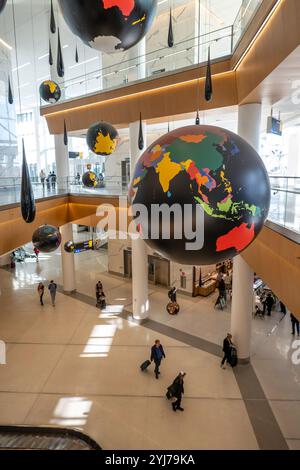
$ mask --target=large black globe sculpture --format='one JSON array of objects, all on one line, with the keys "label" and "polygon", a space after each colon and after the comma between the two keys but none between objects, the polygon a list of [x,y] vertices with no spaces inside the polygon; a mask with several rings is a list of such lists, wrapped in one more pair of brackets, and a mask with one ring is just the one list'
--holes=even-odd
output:
[{"label": "large black globe sculpture", "polygon": [[94,172],[90,171],[87,172],[82,175],[82,181],[84,186],[88,188],[92,188],[96,187],[98,183],[98,179],[96,174]]},{"label": "large black globe sculpture", "polygon": [[0,14],[4,9],[6,5],[7,1],[8,0],[0,0]]},{"label": "large black globe sculpture", "polygon": [[58,249],[61,243],[61,235],[58,228],[50,225],[43,225],[36,230],[33,234],[32,238],[32,242],[35,248],[37,248],[40,252],[45,253],[50,253]]},{"label": "large black globe sculpture", "polygon": [[137,44],[149,30],[156,14],[157,0],[58,0],[64,18],[73,33],[80,37],[84,43],[92,47],[107,53],[126,50]]},{"label": "large black globe sculpture", "polygon": [[87,140],[87,144],[91,151],[98,155],[107,156],[112,154],[115,150],[117,146],[118,140],[118,133],[116,129],[112,125],[105,122],[97,122],[92,125],[88,130],[86,140]]},{"label": "large black globe sculpture", "polygon": [[[138,208],[137,204],[143,204],[147,210],[146,216],[140,217],[140,210],[136,215],[136,222],[147,244],[162,255],[180,264],[195,265],[206,265],[221,262],[238,254],[252,243],[262,228],[268,214],[270,203],[270,182],[264,165],[258,154],[247,142],[237,135],[221,128],[209,126],[187,126],[166,134],[151,145],[141,157],[136,166],[134,177],[129,191],[129,199],[134,209]],[[171,216],[168,223],[171,235],[167,240],[166,219],[157,216],[157,205],[165,204],[167,208],[177,203],[176,217]],[[191,237],[197,225],[199,246],[186,244],[194,242]],[[184,228],[184,223],[190,225],[188,229]],[[205,237],[201,245],[201,233]]]},{"label": "large black globe sculpture", "polygon": [[55,82],[51,80],[47,80],[42,82],[39,89],[40,95],[43,100],[49,103],[53,104],[57,102],[58,102],[61,97],[61,90],[58,84]]}]

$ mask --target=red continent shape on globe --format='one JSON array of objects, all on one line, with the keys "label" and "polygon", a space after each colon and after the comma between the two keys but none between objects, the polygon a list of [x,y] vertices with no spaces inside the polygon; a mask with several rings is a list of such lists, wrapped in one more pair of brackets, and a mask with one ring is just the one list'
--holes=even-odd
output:
[{"label": "red continent shape on globe", "polygon": [[129,17],[132,12],[135,6],[135,1],[133,0],[103,0],[103,4],[105,9],[113,8],[114,7],[118,7],[124,16]]},{"label": "red continent shape on globe", "polygon": [[246,223],[244,223],[238,227],[236,227],[232,230],[226,234],[222,236],[217,239],[217,247],[215,251],[220,252],[234,247],[237,251],[241,251],[245,248],[251,243],[255,236],[254,229],[254,223],[249,229]]}]

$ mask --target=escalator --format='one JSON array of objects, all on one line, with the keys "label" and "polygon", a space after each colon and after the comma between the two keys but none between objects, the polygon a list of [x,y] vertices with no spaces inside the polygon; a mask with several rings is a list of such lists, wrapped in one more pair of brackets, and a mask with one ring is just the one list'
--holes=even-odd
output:
[{"label": "escalator", "polygon": [[101,447],[90,437],[77,430],[61,428],[51,427],[14,426],[0,426],[0,450],[56,450],[69,450],[73,451],[84,450],[101,450]]}]

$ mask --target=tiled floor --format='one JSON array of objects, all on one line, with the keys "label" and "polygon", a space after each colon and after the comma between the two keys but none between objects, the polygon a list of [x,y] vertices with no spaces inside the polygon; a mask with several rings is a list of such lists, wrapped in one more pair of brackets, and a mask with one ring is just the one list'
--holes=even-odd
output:
[{"label": "tiled floor", "polygon": [[[209,353],[180,336],[182,331],[194,338],[198,337],[218,346],[230,327],[230,312],[213,310],[214,298],[202,299],[180,297],[181,313],[176,317],[169,317],[165,312],[166,292],[159,288],[150,287],[150,315],[154,325],[164,326],[166,334],[157,333],[155,327],[140,326],[125,319],[125,309],[131,311],[131,283],[106,272],[107,261],[104,253],[83,253],[76,258],[77,288],[88,299],[94,298],[95,282],[101,277],[111,308],[102,314],[93,304],[58,293],[57,304],[53,309],[48,298],[44,308],[40,307],[36,292],[37,281],[53,278],[61,284],[60,257],[58,252],[52,256],[42,256],[38,264],[34,262],[18,265],[15,275],[0,269],[0,339],[7,343],[7,366],[0,366],[0,423],[50,424],[79,427],[96,439],[104,449],[177,449],[258,449],[257,430],[250,412],[251,391],[248,398],[240,383],[243,378],[231,370],[220,370],[218,353]],[[274,313],[271,319],[253,320],[253,368],[271,405],[271,411],[276,419],[290,449],[300,448],[300,367],[291,364],[291,337],[288,317],[279,323],[280,315]],[[165,397],[166,388],[181,369],[187,370],[186,393],[183,401],[184,413],[174,413]],[[148,357],[150,347],[158,335],[166,349],[167,359],[162,365],[160,381],[155,380],[152,367],[145,373],[140,373],[139,364]],[[258,426],[268,426],[262,418]],[[171,336],[175,328],[179,336]]]}]

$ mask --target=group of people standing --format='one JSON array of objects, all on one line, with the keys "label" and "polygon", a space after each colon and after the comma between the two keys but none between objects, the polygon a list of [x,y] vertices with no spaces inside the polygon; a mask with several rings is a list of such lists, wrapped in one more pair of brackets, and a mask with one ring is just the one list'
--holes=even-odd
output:
[{"label": "group of people standing", "polygon": [[[57,290],[57,284],[52,280],[51,280],[48,286],[48,288],[50,295],[52,306],[55,307],[55,303]],[[44,302],[45,286],[42,282],[40,282],[37,289],[40,301],[41,306],[44,306]]]},{"label": "group of people standing", "polygon": [[44,170],[41,170],[40,175],[40,180],[44,191],[45,187],[45,182],[47,185],[47,189],[49,190],[52,188],[54,191],[56,187],[57,177],[54,171],[50,172],[47,178],[45,171],[44,173]]}]

